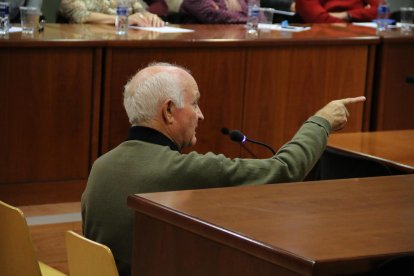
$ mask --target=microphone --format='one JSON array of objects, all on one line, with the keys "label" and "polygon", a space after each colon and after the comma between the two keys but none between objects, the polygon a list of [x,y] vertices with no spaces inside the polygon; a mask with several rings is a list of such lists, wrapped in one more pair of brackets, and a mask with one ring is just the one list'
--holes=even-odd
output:
[{"label": "microphone", "polygon": [[237,130],[236,130],[229,132],[230,139],[234,141],[243,143],[247,141],[247,137],[241,132]]},{"label": "microphone", "polygon": [[[241,147],[250,154],[253,158],[257,158],[257,157],[245,144],[241,143],[240,142]],[[221,133],[225,135],[229,135],[231,140],[234,141],[239,142],[239,141],[232,139],[231,135],[230,137],[230,132],[228,128],[223,127],[221,130]]]},{"label": "microphone", "polygon": [[251,142],[252,143],[260,145],[265,147],[271,151],[274,156],[276,153],[274,149],[268,145],[264,143],[260,142],[250,139],[240,131],[238,130],[229,131],[227,128],[223,127],[221,130],[222,133],[226,135],[229,135],[231,140],[237,142],[244,143],[247,141]]}]

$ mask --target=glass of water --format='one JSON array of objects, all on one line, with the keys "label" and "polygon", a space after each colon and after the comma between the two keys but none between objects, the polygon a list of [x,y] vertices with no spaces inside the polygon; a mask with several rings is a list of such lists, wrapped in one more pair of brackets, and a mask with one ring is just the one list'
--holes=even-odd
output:
[{"label": "glass of water", "polygon": [[39,19],[41,14],[39,9],[35,7],[27,7],[21,6],[20,9],[21,22],[22,32],[24,34],[33,34],[36,29],[37,31],[39,24]]},{"label": "glass of water", "polygon": [[412,25],[413,25],[414,13],[414,8],[410,7],[402,7],[400,8],[401,20],[401,27],[402,31],[411,31]]},{"label": "glass of water", "polygon": [[5,35],[8,33],[10,25],[9,22],[9,9],[10,11],[9,3],[7,2],[0,2],[0,35]]},{"label": "glass of water", "polygon": [[129,5],[130,5],[129,0],[117,0],[116,17],[116,23],[115,21],[116,29],[116,34],[121,35],[126,35],[128,31],[128,25]]}]

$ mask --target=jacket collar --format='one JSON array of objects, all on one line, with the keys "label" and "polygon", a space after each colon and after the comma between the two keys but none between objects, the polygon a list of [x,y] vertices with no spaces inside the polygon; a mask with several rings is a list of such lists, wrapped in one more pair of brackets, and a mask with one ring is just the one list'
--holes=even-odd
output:
[{"label": "jacket collar", "polygon": [[134,126],[130,128],[129,133],[127,140],[138,140],[154,144],[171,147],[169,148],[172,150],[179,151],[178,147],[175,145],[176,144],[163,134],[154,129],[146,127],[140,126]]}]

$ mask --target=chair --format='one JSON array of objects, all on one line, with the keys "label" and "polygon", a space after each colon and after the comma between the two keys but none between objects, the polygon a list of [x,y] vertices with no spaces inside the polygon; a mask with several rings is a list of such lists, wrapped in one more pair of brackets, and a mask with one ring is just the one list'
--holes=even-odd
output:
[{"label": "chair", "polygon": [[109,247],[90,240],[72,231],[66,231],[66,244],[68,260],[69,270],[71,276],[82,276],[86,275],[91,276],[119,276],[113,255]]},{"label": "chair", "polygon": [[37,261],[37,257],[33,246],[28,226],[25,218],[23,212],[19,209],[0,201],[0,275],[10,276],[33,275],[52,275],[61,276],[65,274],[43,263]]}]

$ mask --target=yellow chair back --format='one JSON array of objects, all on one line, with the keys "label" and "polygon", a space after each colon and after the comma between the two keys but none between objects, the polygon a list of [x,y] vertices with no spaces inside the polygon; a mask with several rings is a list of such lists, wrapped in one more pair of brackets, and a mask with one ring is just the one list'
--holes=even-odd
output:
[{"label": "yellow chair back", "polygon": [[68,259],[69,270],[71,276],[119,276],[117,269],[113,255],[109,247],[99,243],[90,240],[72,231],[66,231],[66,244]]},{"label": "yellow chair back", "polygon": [[0,275],[9,276],[17,276],[28,275],[32,276],[49,275],[56,275],[60,276],[64,274],[42,263],[39,264],[32,242],[28,226],[23,212],[17,208],[0,201]]}]

